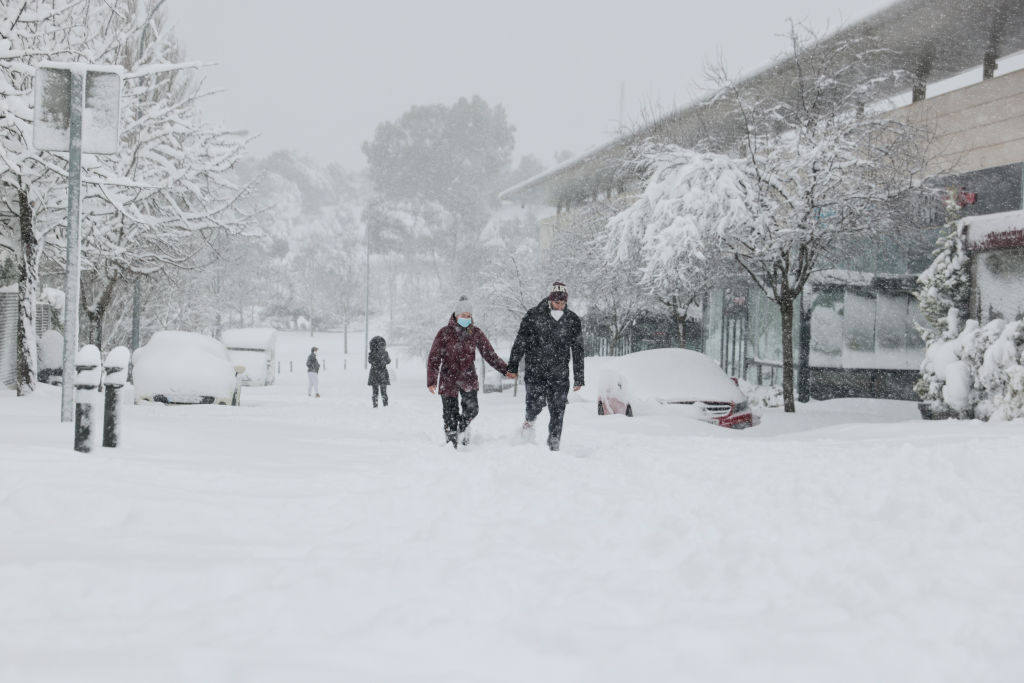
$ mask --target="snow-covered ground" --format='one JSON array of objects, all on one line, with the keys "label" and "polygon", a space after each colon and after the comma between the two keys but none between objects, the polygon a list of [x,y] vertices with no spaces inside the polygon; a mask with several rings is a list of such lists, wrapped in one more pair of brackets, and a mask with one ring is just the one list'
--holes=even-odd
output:
[{"label": "snow-covered ground", "polygon": [[[45,386],[28,399],[0,390],[0,682],[329,681],[487,682],[756,681],[1006,681],[1024,681],[1024,423],[922,422],[912,403],[846,400],[800,405],[795,416],[766,410],[761,426],[741,433],[668,417],[597,416],[593,402],[570,403],[561,453],[518,441],[522,394],[483,394],[472,447],[457,452],[443,445],[439,399],[425,391],[422,362],[391,348],[400,362],[389,408],[372,410],[357,338],[346,364],[338,336],[281,335],[282,373],[273,387],[244,387],[241,407],[126,405],[121,448],[75,453],[71,425],[59,423],[59,390]],[[320,347],[322,399],[306,397],[304,359],[312,343]]]}]

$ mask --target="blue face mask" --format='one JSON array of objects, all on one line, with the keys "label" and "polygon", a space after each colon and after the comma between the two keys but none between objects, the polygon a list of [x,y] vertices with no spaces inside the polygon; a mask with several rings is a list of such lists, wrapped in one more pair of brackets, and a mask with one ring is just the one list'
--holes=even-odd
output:
[{"label": "blue face mask", "polygon": [[457,318],[457,322],[461,327],[466,328],[472,324],[472,318]]}]

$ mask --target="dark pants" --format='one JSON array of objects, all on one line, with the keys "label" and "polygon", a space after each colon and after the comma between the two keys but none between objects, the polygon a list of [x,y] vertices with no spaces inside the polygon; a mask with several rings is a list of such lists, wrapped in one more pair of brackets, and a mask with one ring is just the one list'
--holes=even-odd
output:
[{"label": "dark pants", "polygon": [[442,397],[442,412],[445,432],[450,435],[459,432],[464,431],[469,424],[479,413],[478,395],[476,391],[463,391],[460,388],[459,392],[461,399],[461,415],[459,409],[460,397]]},{"label": "dark pants", "polygon": [[526,394],[526,418],[527,422],[533,422],[545,406],[549,409],[549,429],[548,444],[557,446],[561,435],[567,398],[569,389],[568,382],[534,382],[525,382]]},{"label": "dark pants", "polygon": [[372,398],[373,406],[377,408],[378,402],[378,389],[383,401],[385,408],[388,404],[387,385],[381,384],[372,385]]}]

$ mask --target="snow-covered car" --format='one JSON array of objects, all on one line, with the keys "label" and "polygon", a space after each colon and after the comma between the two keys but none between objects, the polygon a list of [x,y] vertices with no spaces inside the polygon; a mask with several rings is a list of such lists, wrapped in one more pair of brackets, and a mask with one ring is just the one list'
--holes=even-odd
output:
[{"label": "snow-covered car", "polygon": [[145,401],[179,404],[210,404],[239,405],[243,366],[234,364],[223,344],[214,338],[196,333],[177,331],[161,331],[153,334],[148,343],[135,351],[132,358],[132,373],[136,402]]},{"label": "snow-covered car", "polygon": [[608,360],[598,374],[598,394],[597,409],[599,414],[621,414],[631,416],[677,410],[689,417],[726,427],[741,428],[753,426],[756,422],[745,396],[734,381],[709,357],[699,352],[676,348],[664,348],[637,352]]},{"label": "snow-covered car", "polygon": [[262,386],[274,384],[276,376],[276,351],[277,331],[272,328],[239,328],[224,330],[221,335],[221,339],[234,363],[246,367],[240,379],[243,386]]}]

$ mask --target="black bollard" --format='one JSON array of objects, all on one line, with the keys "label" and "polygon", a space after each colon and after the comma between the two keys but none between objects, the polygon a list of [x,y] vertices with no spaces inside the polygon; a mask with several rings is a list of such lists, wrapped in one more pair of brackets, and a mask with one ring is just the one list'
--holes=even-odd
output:
[{"label": "black bollard", "polygon": [[75,418],[74,450],[81,452],[90,452],[92,448],[93,411],[95,392],[100,385],[100,350],[94,345],[88,345],[81,348],[76,355],[75,363],[76,375],[74,380],[76,405]]},{"label": "black bollard", "polygon": [[120,427],[120,393],[127,380],[127,374],[130,361],[130,350],[123,346],[119,346],[109,352],[104,363],[104,413],[102,446],[112,448],[118,446]]}]

